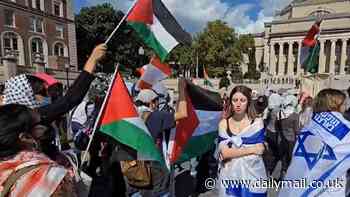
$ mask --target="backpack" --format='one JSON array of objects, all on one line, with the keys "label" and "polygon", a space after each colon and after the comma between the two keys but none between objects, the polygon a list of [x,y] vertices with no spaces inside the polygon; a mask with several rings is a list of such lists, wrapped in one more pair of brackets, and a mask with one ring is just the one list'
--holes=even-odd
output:
[{"label": "backpack", "polygon": [[[146,188],[152,186],[152,180],[150,163],[145,161],[134,160],[130,160],[128,161],[120,161],[121,169],[121,170],[123,174],[127,179],[128,184],[134,187],[139,188]],[[144,113],[141,117],[142,117],[145,122],[148,116]]]}]

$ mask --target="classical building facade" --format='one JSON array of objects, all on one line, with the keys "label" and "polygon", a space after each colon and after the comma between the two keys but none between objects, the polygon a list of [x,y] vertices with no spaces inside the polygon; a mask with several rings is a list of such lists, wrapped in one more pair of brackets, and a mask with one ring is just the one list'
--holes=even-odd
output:
[{"label": "classical building facade", "polygon": [[[68,68],[73,71],[77,71],[77,58],[76,41],[74,17],[73,4],[73,0],[0,0],[0,57],[3,59],[8,56],[15,57],[19,66],[22,70],[28,68],[30,71],[37,63],[41,63],[45,69],[50,69],[54,71],[64,70]],[[0,61],[0,70],[2,69]]]},{"label": "classical building facade", "polygon": [[294,0],[291,4],[278,13],[273,21],[265,24],[265,31],[255,35],[256,55],[257,64],[264,68],[265,77],[264,81],[269,81],[273,83],[292,83],[300,74],[304,72],[300,64],[300,55],[302,42],[307,32],[311,27],[315,21],[316,17],[322,15],[324,19],[321,25],[321,32],[319,38],[320,44],[319,73],[326,73],[331,76],[344,77],[350,77],[350,0]]}]

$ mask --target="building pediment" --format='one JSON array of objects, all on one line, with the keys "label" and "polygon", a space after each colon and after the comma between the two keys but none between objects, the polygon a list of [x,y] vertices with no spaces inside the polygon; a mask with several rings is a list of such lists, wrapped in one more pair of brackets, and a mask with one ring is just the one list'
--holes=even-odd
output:
[{"label": "building pediment", "polygon": [[291,5],[296,6],[315,5],[322,4],[330,3],[341,2],[346,1],[347,0],[295,0],[293,1],[292,1]]}]

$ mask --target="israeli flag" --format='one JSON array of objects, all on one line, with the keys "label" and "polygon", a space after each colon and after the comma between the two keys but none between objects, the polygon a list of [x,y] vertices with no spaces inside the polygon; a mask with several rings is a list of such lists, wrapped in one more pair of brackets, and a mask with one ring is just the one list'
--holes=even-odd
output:
[{"label": "israeli flag", "polygon": [[314,114],[311,121],[301,130],[294,148],[292,162],[288,169],[286,176],[280,186],[281,189],[279,195],[282,197],[291,196],[295,197],[300,196],[345,196],[345,190],[346,180],[345,178],[346,172],[350,167],[350,122],[345,119],[341,113],[335,112],[323,112]]},{"label": "israeli flag", "polygon": [[[261,155],[248,155],[236,158],[233,158],[226,162],[220,161],[217,187],[220,197],[233,196],[255,196],[264,197],[267,193],[266,187],[258,183],[268,180],[267,179],[264,163]],[[259,143],[263,143],[265,139],[265,131],[263,122],[261,118],[256,118],[254,123],[249,126],[236,135],[231,135],[227,132],[226,127],[219,126],[219,141],[217,153],[225,146],[231,146],[236,149],[252,146]]]}]

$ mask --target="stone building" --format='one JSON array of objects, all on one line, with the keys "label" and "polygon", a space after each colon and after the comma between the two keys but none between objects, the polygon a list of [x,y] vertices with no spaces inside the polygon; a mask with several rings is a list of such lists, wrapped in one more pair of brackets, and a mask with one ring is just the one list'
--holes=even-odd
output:
[{"label": "stone building", "polygon": [[322,15],[324,19],[321,25],[321,31],[319,39],[320,43],[319,72],[329,74],[329,76],[340,78],[350,78],[350,0],[295,0],[276,15],[275,19],[271,22],[265,23],[265,31],[255,35],[256,55],[257,64],[264,68],[265,82],[282,84],[285,83],[294,83],[294,80],[304,72],[300,64],[300,54],[301,44],[307,32],[311,27],[315,21],[316,17]]},{"label": "stone building", "polygon": [[14,58],[20,72],[46,71],[54,74],[57,72],[64,71],[68,69],[73,72],[77,70],[77,58],[76,39],[74,17],[73,0],[0,0],[0,56],[3,61],[0,64],[0,80],[4,80],[5,76],[4,71],[9,69],[4,66],[4,60],[10,59]]}]

